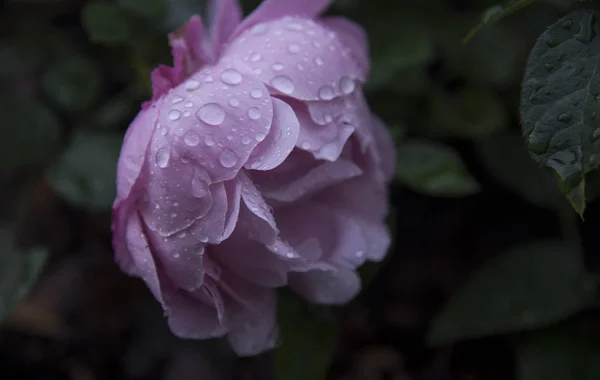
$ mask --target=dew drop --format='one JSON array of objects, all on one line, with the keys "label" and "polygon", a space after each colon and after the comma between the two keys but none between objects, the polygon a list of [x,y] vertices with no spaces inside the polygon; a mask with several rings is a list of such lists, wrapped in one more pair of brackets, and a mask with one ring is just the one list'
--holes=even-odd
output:
[{"label": "dew drop", "polygon": [[232,99],[229,99],[229,105],[233,107],[238,107],[240,103],[238,99],[234,98],[230,98]]},{"label": "dew drop", "polygon": [[192,91],[198,89],[200,85],[200,82],[196,80],[192,79],[190,79],[184,83],[184,89],[187,91]]},{"label": "dew drop", "polygon": [[251,33],[256,36],[265,34],[267,30],[267,25],[263,23],[261,23],[256,25],[251,29]]},{"label": "dew drop", "polygon": [[226,168],[230,168],[237,164],[238,159],[237,155],[231,150],[228,148],[224,148],[219,155],[219,160],[222,166]]},{"label": "dew drop", "polygon": [[355,88],[355,83],[351,78],[344,76],[339,80],[339,85],[340,89],[343,94],[349,94],[353,92]]},{"label": "dew drop", "polygon": [[212,136],[213,135],[207,134],[206,133],[204,141],[206,146],[213,146],[215,142]]},{"label": "dew drop", "polygon": [[321,66],[324,64],[323,58],[320,56],[316,56],[318,57],[315,57],[314,61],[316,65]]},{"label": "dew drop", "polygon": [[194,131],[192,130],[188,130],[185,135],[183,139],[185,144],[189,146],[195,146],[199,144],[200,140],[200,136]]},{"label": "dew drop", "polygon": [[225,111],[219,104],[215,103],[208,103],[199,108],[196,114],[199,119],[205,123],[212,126],[217,126],[223,123],[225,116]]},{"label": "dew drop", "polygon": [[262,133],[258,133],[255,137],[256,141],[259,141],[260,142],[264,140],[266,136]]},{"label": "dew drop", "polygon": [[318,96],[323,100],[329,100],[333,99],[335,95],[334,90],[331,86],[327,85],[322,87],[318,90]]},{"label": "dew drop", "polygon": [[172,99],[172,104],[176,104],[181,102],[185,99],[183,97],[179,96],[174,96]]},{"label": "dew drop", "polygon": [[301,144],[301,148],[305,150],[307,150],[311,148],[311,143],[308,141],[303,141]]},{"label": "dew drop", "polygon": [[285,94],[291,94],[294,90],[295,86],[293,82],[289,77],[285,76],[276,76],[270,82],[273,87],[279,91]]},{"label": "dew drop", "polygon": [[249,118],[253,120],[257,120],[261,115],[261,113],[259,109],[255,107],[253,107],[249,109],[247,113]]},{"label": "dew drop", "polygon": [[181,116],[181,112],[177,110],[171,110],[168,114],[168,118],[173,121],[178,120],[180,117]]},{"label": "dew drop", "polygon": [[214,78],[210,75],[208,76],[204,79],[205,84],[206,83],[210,83],[214,81]]},{"label": "dew drop", "polygon": [[316,48],[320,48],[321,46],[321,42],[317,40],[313,40],[312,43],[312,45]]},{"label": "dew drop", "polygon": [[252,54],[250,59],[252,62],[256,62],[260,60],[261,59],[261,55],[259,53],[255,53],[253,54]]},{"label": "dew drop", "polygon": [[302,64],[298,63],[297,66],[298,70],[302,71],[304,70],[304,66]]},{"label": "dew drop", "polygon": [[250,94],[252,98],[257,99],[261,97],[262,95],[262,94],[261,90],[257,89],[253,89]]},{"label": "dew drop", "polygon": [[194,173],[194,176],[192,177],[191,186],[191,191],[193,196],[197,198],[201,198],[208,194],[207,187],[208,187],[207,182],[202,179],[197,173]]},{"label": "dew drop", "polygon": [[243,136],[241,140],[242,144],[246,145],[250,143],[251,139],[247,136]]},{"label": "dew drop", "polygon": [[294,54],[299,52],[300,51],[300,47],[298,45],[294,44],[290,44],[288,47],[288,50],[289,52]]},{"label": "dew drop", "polygon": [[170,150],[168,146],[165,146],[158,150],[158,151],[155,157],[156,164],[161,168],[163,168],[167,167],[170,157]]},{"label": "dew drop", "polygon": [[256,75],[260,75],[262,73],[262,69],[260,68],[256,68],[253,70]]},{"label": "dew drop", "polygon": [[237,70],[233,69],[227,69],[222,72],[221,77],[222,82],[230,85],[234,85],[239,84],[242,80],[242,76]]},{"label": "dew drop", "polygon": [[291,31],[301,31],[303,30],[303,26],[297,23],[291,23],[287,25],[286,24],[286,29],[290,30]]},{"label": "dew drop", "polygon": [[279,71],[283,70],[284,66],[282,63],[278,62],[277,62],[272,65],[273,70],[278,71]]},{"label": "dew drop", "polygon": [[160,131],[161,135],[163,136],[167,135],[168,131],[169,131],[168,127],[164,126],[166,127],[162,127]]},{"label": "dew drop", "polygon": [[189,108],[193,107],[194,103],[193,105],[193,102],[189,101],[187,102],[183,105],[187,108]]}]

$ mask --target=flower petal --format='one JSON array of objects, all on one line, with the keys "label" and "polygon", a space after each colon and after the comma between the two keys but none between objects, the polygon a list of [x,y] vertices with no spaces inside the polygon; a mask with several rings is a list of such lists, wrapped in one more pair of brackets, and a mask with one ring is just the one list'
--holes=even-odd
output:
[{"label": "flower petal", "polygon": [[370,68],[368,41],[367,35],[362,27],[356,23],[346,18],[334,16],[336,17],[327,17],[320,20],[319,22],[329,29],[337,33],[338,37],[344,46],[349,49],[351,56],[355,59],[362,71],[362,75],[365,77],[368,75]]},{"label": "flower petal", "polygon": [[[193,161],[208,173],[212,183],[233,179],[259,142],[263,140],[269,132],[273,115],[273,106],[269,97],[256,98],[251,95],[254,90],[268,93],[263,84],[257,79],[240,63],[226,59],[221,61],[217,66],[201,70],[171,91],[163,103],[160,113],[160,130],[169,142],[169,148],[188,161]],[[165,161],[160,152],[165,146],[153,143],[150,159],[154,159],[156,170],[176,171],[171,167],[172,160]]]},{"label": "flower petal", "polygon": [[240,173],[239,178],[242,190],[242,198],[245,206],[249,212],[249,215],[240,219],[240,223],[244,223],[241,227],[247,230],[251,237],[254,237],[258,240],[266,244],[273,244],[277,236],[277,226],[271,210],[258,190],[251,181],[244,173]]},{"label": "flower petal", "polygon": [[361,282],[360,278],[354,270],[349,268],[340,268],[336,271],[313,270],[305,273],[290,273],[290,287],[309,301],[322,304],[343,304],[349,301],[359,293],[361,286]]},{"label": "flower petal", "polygon": [[259,172],[253,173],[253,180],[260,186],[262,195],[269,199],[287,203],[296,201],[301,198],[309,196],[325,188],[362,174],[364,172],[356,165],[350,161],[342,159],[333,162],[316,160],[308,153],[297,149],[290,156],[283,166],[267,172]]},{"label": "flower petal", "polygon": [[311,20],[294,17],[287,17],[257,25],[243,33],[231,43],[225,54],[235,60],[244,62],[268,86],[272,93],[306,101],[330,100],[345,93],[350,93],[354,85],[354,81],[361,81],[365,79],[363,71],[349,54],[348,50],[342,43],[335,32],[330,31]]},{"label": "flower petal", "polygon": [[314,18],[323,12],[333,0],[264,0],[251,14],[246,17],[236,30],[236,35],[258,24],[274,20],[286,16],[298,16],[304,18],[310,19]]},{"label": "flower petal", "polygon": [[300,124],[292,108],[286,103],[276,98],[273,98],[273,119],[270,132],[264,140],[254,150],[245,166],[246,168],[263,171],[270,170],[280,165],[288,156],[293,149],[297,141],[300,130]]},{"label": "flower petal", "polygon": [[237,0],[211,0],[209,3],[209,10],[208,10],[210,30],[210,37],[215,57],[220,56],[224,46],[232,35],[236,28],[240,23],[242,19],[242,13]]}]

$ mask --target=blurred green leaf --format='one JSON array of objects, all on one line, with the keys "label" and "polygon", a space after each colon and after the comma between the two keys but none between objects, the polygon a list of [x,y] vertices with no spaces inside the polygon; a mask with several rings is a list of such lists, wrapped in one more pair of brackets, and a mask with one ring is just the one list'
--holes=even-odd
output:
[{"label": "blurred green leaf", "polygon": [[100,92],[101,86],[101,78],[93,63],[83,56],[75,55],[65,55],[49,68],[43,77],[42,82],[43,89],[50,98],[55,101],[62,107],[68,110],[75,111],[80,111],[85,109],[90,106]]},{"label": "blurred green leaf", "polygon": [[101,106],[94,114],[92,122],[95,125],[104,129],[109,129],[116,130],[130,122],[129,118],[133,110],[136,110],[139,106],[135,97],[128,91],[124,91],[114,96]]},{"label": "blurred green leaf", "polygon": [[480,190],[479,184],[471,177],[458,153],[451,148],[439,143],[422,140],[411,139],[398,146],[397,151],[397,163],[396,178],[400,184],[427,195],[442,197],[460,197],[475,194]]},{"label": "blurred green leaf", "polygon": [[480,23],[467,34],[464,39],[465,43],[475,36],[479,30],[486,26],[499,21],[508,16],[532,4],[536,0],[513,0],[508,2],[504,5],[496,5],[489,8],[482,14]]},{"label": "blurred green leaf", "polygon": [[448,94],[438,91],[431,94],[429,110],[430,114],[428,132],[432,135],[438,137],[446,137],[479,138],[488,136],[500,130],[505,129],[508,123],[506,111],[500,99],[492,92],[476,88],[469,88],[454,94]]},{"label": "blurred green leaf", "polygon": [[545,327],[563,320],[571,316],[590,304],[594,296],[596,285],[592,276],[586,273],[580,255],[566,243],[561,241],[546,240],[517,246],[490,261],[470,278],[467,282],[447,303],[442,311],[434,320],[428,335],[428,340],[431,345],[443,345],[458,341]]},{"label": "blurred green leaf", "polygon": [[92,42],[108,44],[118,44],[126,42],[130,36],[130,31],[128,25],[128,21],[119,6],[110,2],[93,1],[87,2],[82,12],[82,22]]},{"label": "blurred green leaf", "polygon": [[288,290],[280,291],[278,307],[278,320],[283,340],[275,352],[275,364],[278,380],[325,380],[328,369],[334,352],[336,335],[336,322],[332,315],[327,312],[328,308],[312,305]]},{"label": "blurred green leaf", "polygon": [[499,182],[529,202],[541,207],[554,209],[559,205],[566,202],[559,190],[555,185],[551,174],[534,163],[523,145],[522,140],[516,133],[507,135],[495,135],[479,141],[476,147],[481,161],[489,173]]},{"label": "blurred green leaf", "polygon": [[584,333],[581,328],[572,324],[567,324],[525,334],[517,347],[517,352],[519,380],[569,380],[573,379],[582,380],[595,380],[600,378],[600,343],[595,339]]},{"label": "blurred green leaf", "polygon": [[0,148],[3,158],[0,162],[0,168],[4,169],[11,168],[18,168],[29,165],[41,164],[55,153],[58,146],[61,129],[60,122],[54,113],[46,106],[33,98],[20,95],[13,92],[9,93],[2,92],[0,96],[0,118],[2,122],[0,129],[2,136],[0,140]]},{"label": "blurred green leaf", "polygon": [[83,207],[93,211],[100,211],[109,209],[116,195],[116,166],[122,139],[120,135],[116,134],[84,132],[80,131],[75,136],[65,151],[54,165],[49,169],[47,177],[49,182],[58,193],[66,200],[75,205]]},{"label": "blurred green leaf", "polygon": [[[377,19],[377,23],[368,27],[371,50],[372,66],[367,88],[375,88],[389,86],[393,86],[402,72],[420,65],[430,59],[434,52],[434,41],[431,31],[428,26],[421,21],[420,17],[407,13],[397,17],[390,15],[382,15]],[[414,82],[420,86],[422,82]]]},{"label": "blurred green leaf", "polygon": [[0,228],[0,321],[4,319],[11,314],[18,305],[22,298],[26,296],[41,272],[46,261],[48,253],[46,249],[38,248],[33,248],[23,252],[15,248],[11,231],[4,228]]},{"label": "blurred green leaf", "polygon": [[158,19],[163,16],[166,9],[165,0],[117,0],[117,2],[122,8],[146,18],[153,20],[154,19]]},{"label": "blurred green leaf", "polygon": [[580,10],[567,15],[548,28],[537,41],[529,57],[523,81],[521,97],[521,110],[523,134],[532,157],[539,164],[552,170],[563,192],[577,213],[582,216],[586,206],[586,177],[593,172],[597,172],[600,165],[600,119],[596,116],[600,109],[600,76],[598,68],[600,60],[599,12]]},{"label": "blurred green leaf", "polygon": [[33,38],[21,37],[15,38],[7,38],[0,41],[0,76],[17,76],[31,73],[40,67],[43,62],[43,51]]}]

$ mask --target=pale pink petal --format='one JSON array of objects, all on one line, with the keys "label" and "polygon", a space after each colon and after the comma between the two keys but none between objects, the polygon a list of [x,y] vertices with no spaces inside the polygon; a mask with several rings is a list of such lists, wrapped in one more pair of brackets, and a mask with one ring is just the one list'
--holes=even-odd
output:
[{"label": "pale pink petal", "polygon": [[217,244],[225,239],[226,232],[225,228],[228,211],[228,199],[229,195],[224,183],[218,183],[210,186],[210,193],[212,196],[212,204],[210,210],[201,218],[197,220],[191,225],[187,231],[193,235],[197,239],[202,242],[213,244]]},{"label": "pale pink petal", "polygon": [[209,3],[209,13],[210,36],[211,42],[215,56],[219,56],[222,52],[223,47],[229,40],[236,28],[240,24],[242,17],[242,13],[237,0],[211,0]]},{"label": "pale pink petal", "polygon": [[244,173],[240,173],[239,178],[241,185],[243,202],[245,206],[250,213],[249,217],[244,218],[240,218],[240,223],[244,223],[242,227],[247,230],[249,234],[255,236],[258,240],[268,244],[274,243],[277,236],[277,226],[271,210],[258,190],[251,181]]},{"label": "pale pink petal", "polygon": [[352,91],[356,81],[361,82],[365,79],[363,71],[349,53],[336,34],[310,20],[299,18],[289,17],[258,25],[243,33],[228,46],[225,56],[244,63],[251,68],[255,75],[267,85],[273,94],[286,96],[305,101],[329,100]]},{"label": "pale pink petal", "polygon": [[273,107],[274,113],[270,132],[266,137],[254,150],[245,166],[246,168],[263,171],[270,170],[280,165],[288,156],[296,144],[300,130],[300,124],[293,109],[286,103],[276,98],[273,98]]},{"label": "pale pink petal", "polygon": [[335,17],[327,17],[320,20],[319,22],[329,29],[337,33],[338,37],[344,46],[349,49],[350,53],[349,54],[355,59],[362,70],[365,77],[368,75],[370,69],[370,65],[367,35],[362,27],[356,23],[346,18],[337,16]]},{"label": "pale pink petal", "polygon": [[238,62],[224,59],[216,66],[203,69],[198,72],[174,89],[166,96],[160,111],[159,130],[169,142],[168,146],[153,144],[149,153],[149,159],[154,161],[156,171],[165,170],[173,173],[177,172],[170,164],[175,160],[163,161],[164,157],[160,155],[161,149],[170,149],[186,161],[193,161],[209,174],[210,182],[226,181],[235,177],[259,142],[263,140],[269,132],[273,115],[273,105],[268,97],[256,98],[251,96],[253,90],[258,90],[265,94],[267,88]]},{"label": "pale pink petal", "polygon": [[236,35],[247,29],[255,26],[255,25],[277,19],[286,16],[298,16],[302,18],[311,19],[319,15],[328,7],[332,0],[265,0],[247,17],[246,17],[236,30]]},{"label": "pale pink petal", "polygon": [[147,109],[140,112],[131,124],[125,135],[117,167],[117,197],[115,204],[128,197],[131,190],[134,184],[140,175],[148,146],[157,122],[160,103],[156,103]]},{"label": "pale pink petal", "polygon": [[322,304],[342,304],[346,303],[352,299],[359,293],[361,285],[361,279],[354,270],[349,268],[340,268],[336,271],[327,271],[315,270],[304,273],[290,273],[290,287],[309,301]]},{"label": "pale pink petal", "polygon": [[222,240],[228,239],[233,232],[236,227],[239,218],[241,198],[241,183],[238,179],[235,179],[225,182],[225,190],[227,194],[227,212],[225,216],[225,222],[223,235]]}]

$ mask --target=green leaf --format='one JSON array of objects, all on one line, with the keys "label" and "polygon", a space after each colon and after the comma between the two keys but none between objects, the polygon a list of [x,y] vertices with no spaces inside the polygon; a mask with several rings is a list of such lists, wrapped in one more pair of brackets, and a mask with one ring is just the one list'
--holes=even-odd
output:
[{"label": "green leaf", "polygon": [[464,43],[468,42],[473,37],[484,27],[493,23],[497,22],[510,15],[532,4],[536,0],[512,0],[503,5],[496,5],[487,9],[483,14],[481,18],[481,22],[466,35],[464,39]]},{"label": "green leaf", "polygon": [[122,8],[146,18],[151,20],[155,20],[161,18],[164,14],[166,7],[165,0],[118,0],[118,3]]},{"label": "green leaf", "polygon": [[461,289],[456,292],[433,322],[427,340],[433,345],[442,345],[452,343],[457,341],[542,328],[566,319],[591,303],[595,293],[595,280],[585,270],[577,251],[562,241],[547,240],[517,246],[489,261],[487,265],[473,275]]},{"label": "green leaf", "polygon": [[442,144],[423,140],[411,139],[398,146],[397,151],[397,161],[401,165],[397,165],[396,178],[400,183],[414,190],[431,196],[446,197],[458,197],[471,195],[477,193],[480,189],[479,184],[471,177],[458,153],[451,148]]},{"label": "green leaf", "polygon": [[26,296],[41,272],[46,261],[48,253],[46,249],[35,248],[25,251],[18,250],[14,245],[13,237],[11,231],[0,227],[0,321],[6,318],[18,305],[22,298]]},{"label": "green leaf", "polygon": [[[420,17],[408,14],[401,14],[401,19],[392,15],[382,15],[377,19],[377,23],[368,28],[370,43],[372,50],[372,67],[367,88],[377,88],[387,86],[392,86],[397,82],[402,82],[399,78],[405,72],[428,61],[434,54],[434,42],[433,35],[429,27],[420,21]],[[418,78],[417,85],[421,85],[422,78]]]},{"label": "green leaf", "polygon": [[554,184],[553,176],[546,170],[541,168],[532,161],[523,144],[521,137],[516,134],[496,135],[480,140],[476,146],[480,158],[487,171],[499,182],[529,202],[541,207],[554,209],[559,205],[566,202],[559,190]]},{"label": "green leaf", "polygon": [[58,148],[61,128],[58,118],[48,107],[31,97],[26,97],[12,92],[10,93],[0,93],[0,120],[2,120],[0,131],[2,138],[0,138],[0,150],[3,158],[0,162],[0,169],[15,168],[31,165],[42,164],[54,154]]},{"label": "green leaf", "polygon": [[278,320],[283,340],[275,352],[275,364],[278,380],[325,380],[330,363],[333,357],[336,335],[336,321],[328,308],[312,305],[291,292],[284,290],[280,292],[278,310]]},{"label": "green leaf", "polygon": [[77,133],[65,151],[59,159],[49,170],[47,175],[49,182],[58,193],[66,200],[75,205],[83,207],[93,211],[100,211],[109,209],[116,195],[115,185],[116,173],[116,166],[122,139],[120,135],[114,134],[106,134],[82,132]]},{"label": "green leaf", "polygon": [[517,346],[518,372],[518,380],[569,380],[573,379],[582,380],[596,380],[600,376],[600,372],[597,364],[600,360],[600,345],[597,340],[587,334],[575,325],[571,323],[525,334]]},{"label": "green leaf", "polygon": [[130,36],[130,31],[128,25],[128,21],[122,12],[118,5],[109,2],[93,1],[87,3],[82,11],[82,22],[92,42],[108,44],[120,44],[126,42]]},{"label": "green leaf", "polygon": [[506,128],[508,123],[506,111],[500,99],[492,92],[476,88],[468,88],[456,94],[448,94],[438,91],[433,93],[430,100],[429,112],[430,116],[428,131],[431,135],[438,137],[446,137],[479,138],[487,136]]},{"label": "green leaf", "polygon": [[97,96],[101,88],[101,78],[93,63],[84,57],[76,55],[68,55],[60,59],[52,66],[48,70],[45,74],[42,80],[42,85],[44,90],[50,98],[54,100],[62,107],[68,110],[75,111],[80,111],[85,109],[90,106]]},{"label": "green leaf", "polygon": [[547,29],[537,41],[529,57],[523,81],[521,97],[521,113],[523,133],[532,156],[539,164],[552,169],[564,194],[581,217],[584,213],[586,202],[586,176],[597,170],[600,164],[600,120],[595,116],[600,109],[598,102],[600,98],[600,26],[597,12],[581,10],[564,17]]}]

